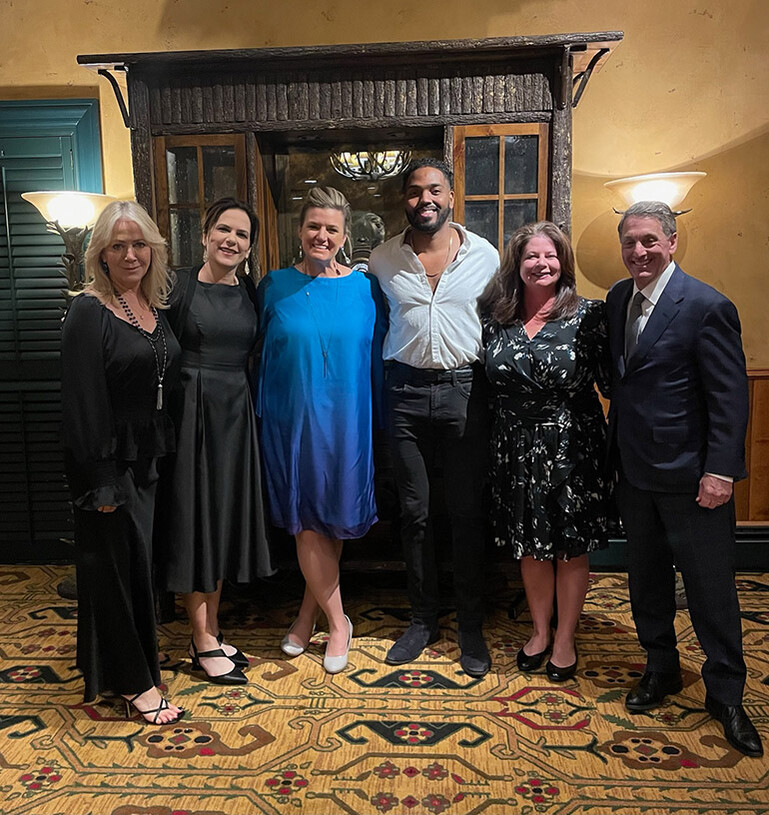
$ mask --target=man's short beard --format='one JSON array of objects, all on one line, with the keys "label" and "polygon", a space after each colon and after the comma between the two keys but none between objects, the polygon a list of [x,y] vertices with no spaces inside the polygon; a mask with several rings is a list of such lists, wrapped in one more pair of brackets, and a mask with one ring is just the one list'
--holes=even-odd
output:
[{"label": "man's short beard", "polygon": [[416,212],[408,211],[406,213],[407,218],[412,228],[426,234],[435,234],[449,219],[452,213],[451,208],[447,208],[439,210],[435,223],[427,224],[423,222],[419,222],[416,218]]}]

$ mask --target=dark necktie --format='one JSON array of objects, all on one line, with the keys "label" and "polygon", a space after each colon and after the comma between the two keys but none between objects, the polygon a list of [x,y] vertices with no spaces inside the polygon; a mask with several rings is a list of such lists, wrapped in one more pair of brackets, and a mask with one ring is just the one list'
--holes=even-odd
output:
[{"label": "dark necktie", "polygon": [[645,298],[642,292],[638,291],[633,297],[629,312],[625,330],[625,359],[627,360],[632,354],[637,346],[640,333],[642,316],[643,316],[642,305]]}]

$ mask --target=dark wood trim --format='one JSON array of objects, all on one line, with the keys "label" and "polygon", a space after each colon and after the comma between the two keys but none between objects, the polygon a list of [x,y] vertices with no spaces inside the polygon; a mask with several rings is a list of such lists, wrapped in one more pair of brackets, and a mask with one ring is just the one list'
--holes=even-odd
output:
[{"label": "dark wood trim", "polygon": [[443,159],[453,170],[454,154],[454,127],[451,125],[444,125]]},{"label": "dark wood trim", "polygon": [[136,78],[129,82],[128,87],[132,126],[131,131],[131,144],[133,163],[134,186],[137,201],[154,217],[156,216],[153,177],[152,139],[151,134],[149,89],[147,83],[140,78]]},{"label": "dark wood trim", "polygon": [[[563,105],[557,104],[553,111],[551,138],[551,146],[552,170],[550,174],[550,219],[567,233],[571,233],[571,196],[572,174],[572,118],[571,91],[569,90],[568,103]],[[565,84],[565,74],[568,70],[568,63],[572,59],[569,51],[560,67],[560,86]]]},{"label": "dark wood trim", "polygon": [[[257,153],[258,147],[255,134],[249,131],[245,136],[246,199],[249,205],[258,214],[258,186],[261,182],[261,175],[257,167]],[[263,264],[260,257],[261,253],[260,249],[265,239],[265,225],[260,217],[260,234],[251,249],[249,260],[252,277],[257,281],[264,273]]]},{"label": "dark wood trim", "polygon": [[171,147],[181,147],[188,146],[192,147],[205,146],[227,146],[237,144],[237,133],[227,133],[209,133],[192,136],[178,135],[172,135],[170,134],[166,136],[166,146]]},{"label": "dark wood trim", "polygon": [[583,56],[576,67],[578,72],[585,71],[596,51],[615,46],[623,39],[623,31],[598,32],[468,39],[376,43],[357,43],[333,45],[275,47],[251,49],[204,50],[78,55],[78,64],[97,70],[103,68],[152,66],[162,69],[198,70],[205,68],[246,65],[253,69],[273,68],[300,70],[309,66],[316,67],[320,61],[329,67],[355,65],[363,58],[370,64],[399,65],[406,60],[413,62],[455,61],[460,58],[487,59],[494,56],[503,59],[537,56],[551,56],[567,47]]},{"label": "dark wood trim", "polygon": [[748,478],[735,484],[735,506],[738,523],[763,525],[769,523],[769,457],[765,454],[769,446],[769,371],[764,369],[748,370],[749,394],[749,421],[746,436],[746,461],[748,472]]},{"label": "dark wood trim", "polygon": [[452,151],[452,163],[454,174],[454,190],[455,194],[454,215],[455,222],[464,223],[465,216],[465,141],[464,128],[452,127],[453,144]]},{"label": "dark wood trim", "polygon": [[156,192],[156,201],[155,220],[162,235],[166,237],[170,247],[170,218],[168,176],[166,152],[167,142],[166,138],[161,136],[154,139],[153,144]]},{"label": "dark wood trim", "polygon": [[191,136],[202,137],[210,134],[213,128],[220,134],[236,134],[252,132],[327,131],[359,129],[363,130],[388,129],[394,128],[400,130],[413,128],[439,126],[468,126],[480,124],[535,123],[549,123],[553,115],[548,111],[532,111],[489,114],[485,113],[479,114],[421,116],[402,118],[361,119],[349,118],[334,121],[318,120],[295,120],[275,121],[253,120],[245,122],[203,122],[199,124],[181,125],[158,123],[152,125],[153,135],[164,135],[176,137]]},{"label": "dark wood trim", "polygon": [[539,169],[538,180],[538,219],[543,220],[547,218],[551,196],[551,192],[548,186],[551,159],[550,150],[550,129],[548,124],[540,124],[538,128],[540,137],[538,142],[540,151],[545,150],[544,158],[538,154],[538,165]]}]

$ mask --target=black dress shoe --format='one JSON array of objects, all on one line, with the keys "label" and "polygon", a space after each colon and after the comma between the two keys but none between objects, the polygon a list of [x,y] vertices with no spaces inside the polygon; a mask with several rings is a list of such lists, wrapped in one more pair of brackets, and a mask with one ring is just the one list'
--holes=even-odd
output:
[{"label": "black dress shoe", "polygon": [[756,729],[746,714],[742,705],[725,705],[706,696],[705,707],[712,717],[721,723],[727,741],[737,750],[748,756],[760,758],[763,754],[763,749],[760,737]]},{"label": "black dress shoe", "polygon": [[484,676],[490,669],[491,664],[490,655],[481,630],[475,629],[471,630],[460,630],[458,634],[460,649],[460,664],[465,673],[476,678]]},{"label": "black dress shoe", "polygon": [[546,664],[546,673],[549,680],[555,682],[564,682],[574,677],[576,673],[578,661],[578,655],[575,647],[575,659],[573,663],[568,666],[563,667],[555,665],[552,661],[548,660]]},{"label": "black dress shoe", "polygon": [[518,669],[523,672],[532,672],[537,670],[541,667],[545,657],[550,652],[550,644],[544,650],[538,653],[530,655],[525,653],[524,648],[520,649],[517,654],[516,659]]},{"label": "black dress shoe", "polygon": [[625,706],[630,712],[641,712],[659,707],[667,695],[675,694],[681,691],[683,687],[682,679],[680,673],[666,673],[647,671],[635,687],[626,695]]},{"label": "black dress shoe", "polygon": [[190,647],[190,653],[192,666],[193,670],[201,671],[207,676],[208,680],[216,684],[229,685],[238,685],[247,684],[248,680],[241,668],[234,664],[231,670],[223,674],[213,675],[209,673],[201,663],[199,659],[212,658],[224,658],[232,660],[225,653],[222,649],[216,649],[205,651],[198,651],[193,640],[191,638]]},{"label": "black dress shoe", "polygon": [[409,627],[393,645],[385,655],[385,663],[392,665],[399,665],[412,662],[420,656],[425,647],[438,641],[440,633],[437,627],[431,627],[421,622],[415,621]]},{"label": "black dress shoe", "polygon": [[[235,653],[227,656],[234,664],[236,666],[240,668],[245,668],[250,666],[250,661],[236,646],[230,646],[236,648]],[[217,636],[217,641],[221,647],[224,642],[224,636],[221,630]]]}]

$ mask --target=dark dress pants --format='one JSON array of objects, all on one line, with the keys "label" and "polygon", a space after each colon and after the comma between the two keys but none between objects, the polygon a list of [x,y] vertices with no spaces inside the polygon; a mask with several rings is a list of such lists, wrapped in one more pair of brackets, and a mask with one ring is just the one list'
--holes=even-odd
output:
[{"label": "dark dress pants", "polygon": [[83,673],[85,685],[84,698],[88,702],[104,692],[119,694],[140,693],[160,683],[152,572],[152,534],[157,476],[156,459],[127,464],[122,478],[129,499],[112,513],[74,509],[78,600],[77,663]]},{"label": "dark dress pants", "polygon": [[734,576],[734,501],[713,509],[700,508],[695,499],[697,494],[656,492],[639,489],[622,477],[617,490],[617,499],[628,542],[628,570],[631,607],[640,643],[647,653],[647,670],[663,672],[676,672],[680,670],[675,629],[674,565],[680,570],[684,581],[692,624],[706,657],[702,673],[708,695],[726,705],[741,705],[746,673],[742,650],[741,618]]},{"label": "dark dress pants", "polygon": [[439,609],[438,558],[430,521],[430,513],[433,466],[437,459],[442,465],[445,499],[451,530],[451,552],[458,621],[460,629],[469,630],[481,627],[483,616],[485,524],[483,509],[483,491],[488,465],[488,418],[487,385],[482,366],[476,365],[454,371],[419,369],[393,362],[387,373],[390,440],[401,510],[401,531],[413,619],[431,627],[436,624]]}]

